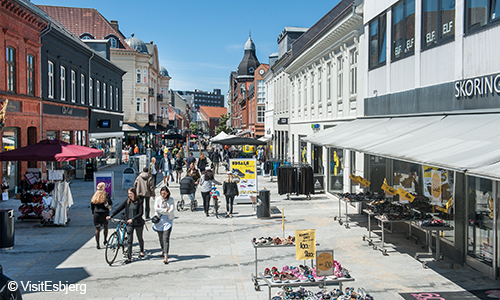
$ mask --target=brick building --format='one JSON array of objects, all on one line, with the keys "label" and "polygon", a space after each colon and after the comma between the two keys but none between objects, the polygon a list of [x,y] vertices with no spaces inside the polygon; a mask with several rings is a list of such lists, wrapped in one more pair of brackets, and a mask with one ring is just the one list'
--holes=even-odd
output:
[{"label": "brick building", "polygon": [[209,134],[211,136],[216,136],[215,129],[219,124],[222,115],[224,115],[228,113],[227,108],[223,107],[218,107],[200,106],[200,113],[207,125]]}]

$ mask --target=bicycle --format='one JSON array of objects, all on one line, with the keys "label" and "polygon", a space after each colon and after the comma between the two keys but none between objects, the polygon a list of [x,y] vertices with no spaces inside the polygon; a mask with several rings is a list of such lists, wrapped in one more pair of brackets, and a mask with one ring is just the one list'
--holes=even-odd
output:
[{"label": "bicycle", "polygon": [[127,224],[125,220],[111,219],[111,221],[118,222],[115,232],[113,232],[107,241],[105,252],[105,258],[107,263],[111,266],[115,260],[119,250],[121,246],[122,249],[122,253],[125,253],[125,244],[127,239],[126,234],[126,226]]}]

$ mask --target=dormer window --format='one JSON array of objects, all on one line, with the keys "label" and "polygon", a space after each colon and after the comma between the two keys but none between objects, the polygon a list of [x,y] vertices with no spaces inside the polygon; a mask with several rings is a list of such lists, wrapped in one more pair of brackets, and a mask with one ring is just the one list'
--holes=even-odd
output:
[{"label": "dormer window", "polygon": [[80,35],[80,38],[83,40],[90,40],[95,39],[94,36],[89,33],[84,33]]},{"label": "dormer window", "polygon": [[107,36],[106,39],[108,39],[110,43],[110,48],[119,48],[118,38],[115,36],[111,34]]}]

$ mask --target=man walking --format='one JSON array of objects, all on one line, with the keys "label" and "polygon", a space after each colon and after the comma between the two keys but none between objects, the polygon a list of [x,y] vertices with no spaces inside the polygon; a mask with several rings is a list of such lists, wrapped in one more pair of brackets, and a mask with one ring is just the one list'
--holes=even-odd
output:
[{"label": "man walking", "polygon": [[196,160],[193,155],[193,152],[190,152],[190,154],[186,160],[186,164],[188,167],[192,164],[190,163],[195,163],[196,165]]},{"label": "man walking", "polygon": [[219,168],[220,158],[220,154],[218,149],[216,149],[215,152],[213,152],[211,159],[212,162],[214,166],[214,171],[217,175],[218,174]]},{"label": "man walking", "polygon": [[160,161],[159,166],[159,172],[160,170],[163,174],[163,183],[167,185],[165,186],[169,186],[168,180],[171,173],[172,168],[168,150],[165,150],[163,157]]},{"label": "man walking", "polygon": [[150,218],[150,197],[155,197],[155,188],[153,179],[149,171],[148,167],[145,167],[136,179],[134,183],[134,188],[136,189],[137,195],[145,204],[145,218],[148,219]]}]

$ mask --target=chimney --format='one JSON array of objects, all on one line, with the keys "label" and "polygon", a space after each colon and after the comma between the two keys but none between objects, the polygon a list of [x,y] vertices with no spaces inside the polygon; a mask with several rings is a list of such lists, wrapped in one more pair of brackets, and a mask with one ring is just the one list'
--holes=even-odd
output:
[{"label": "chimney", "polygon": [[119,27],[118,22],[117,20],[110,20],[110,25],[117,31],[119,31]]}]

